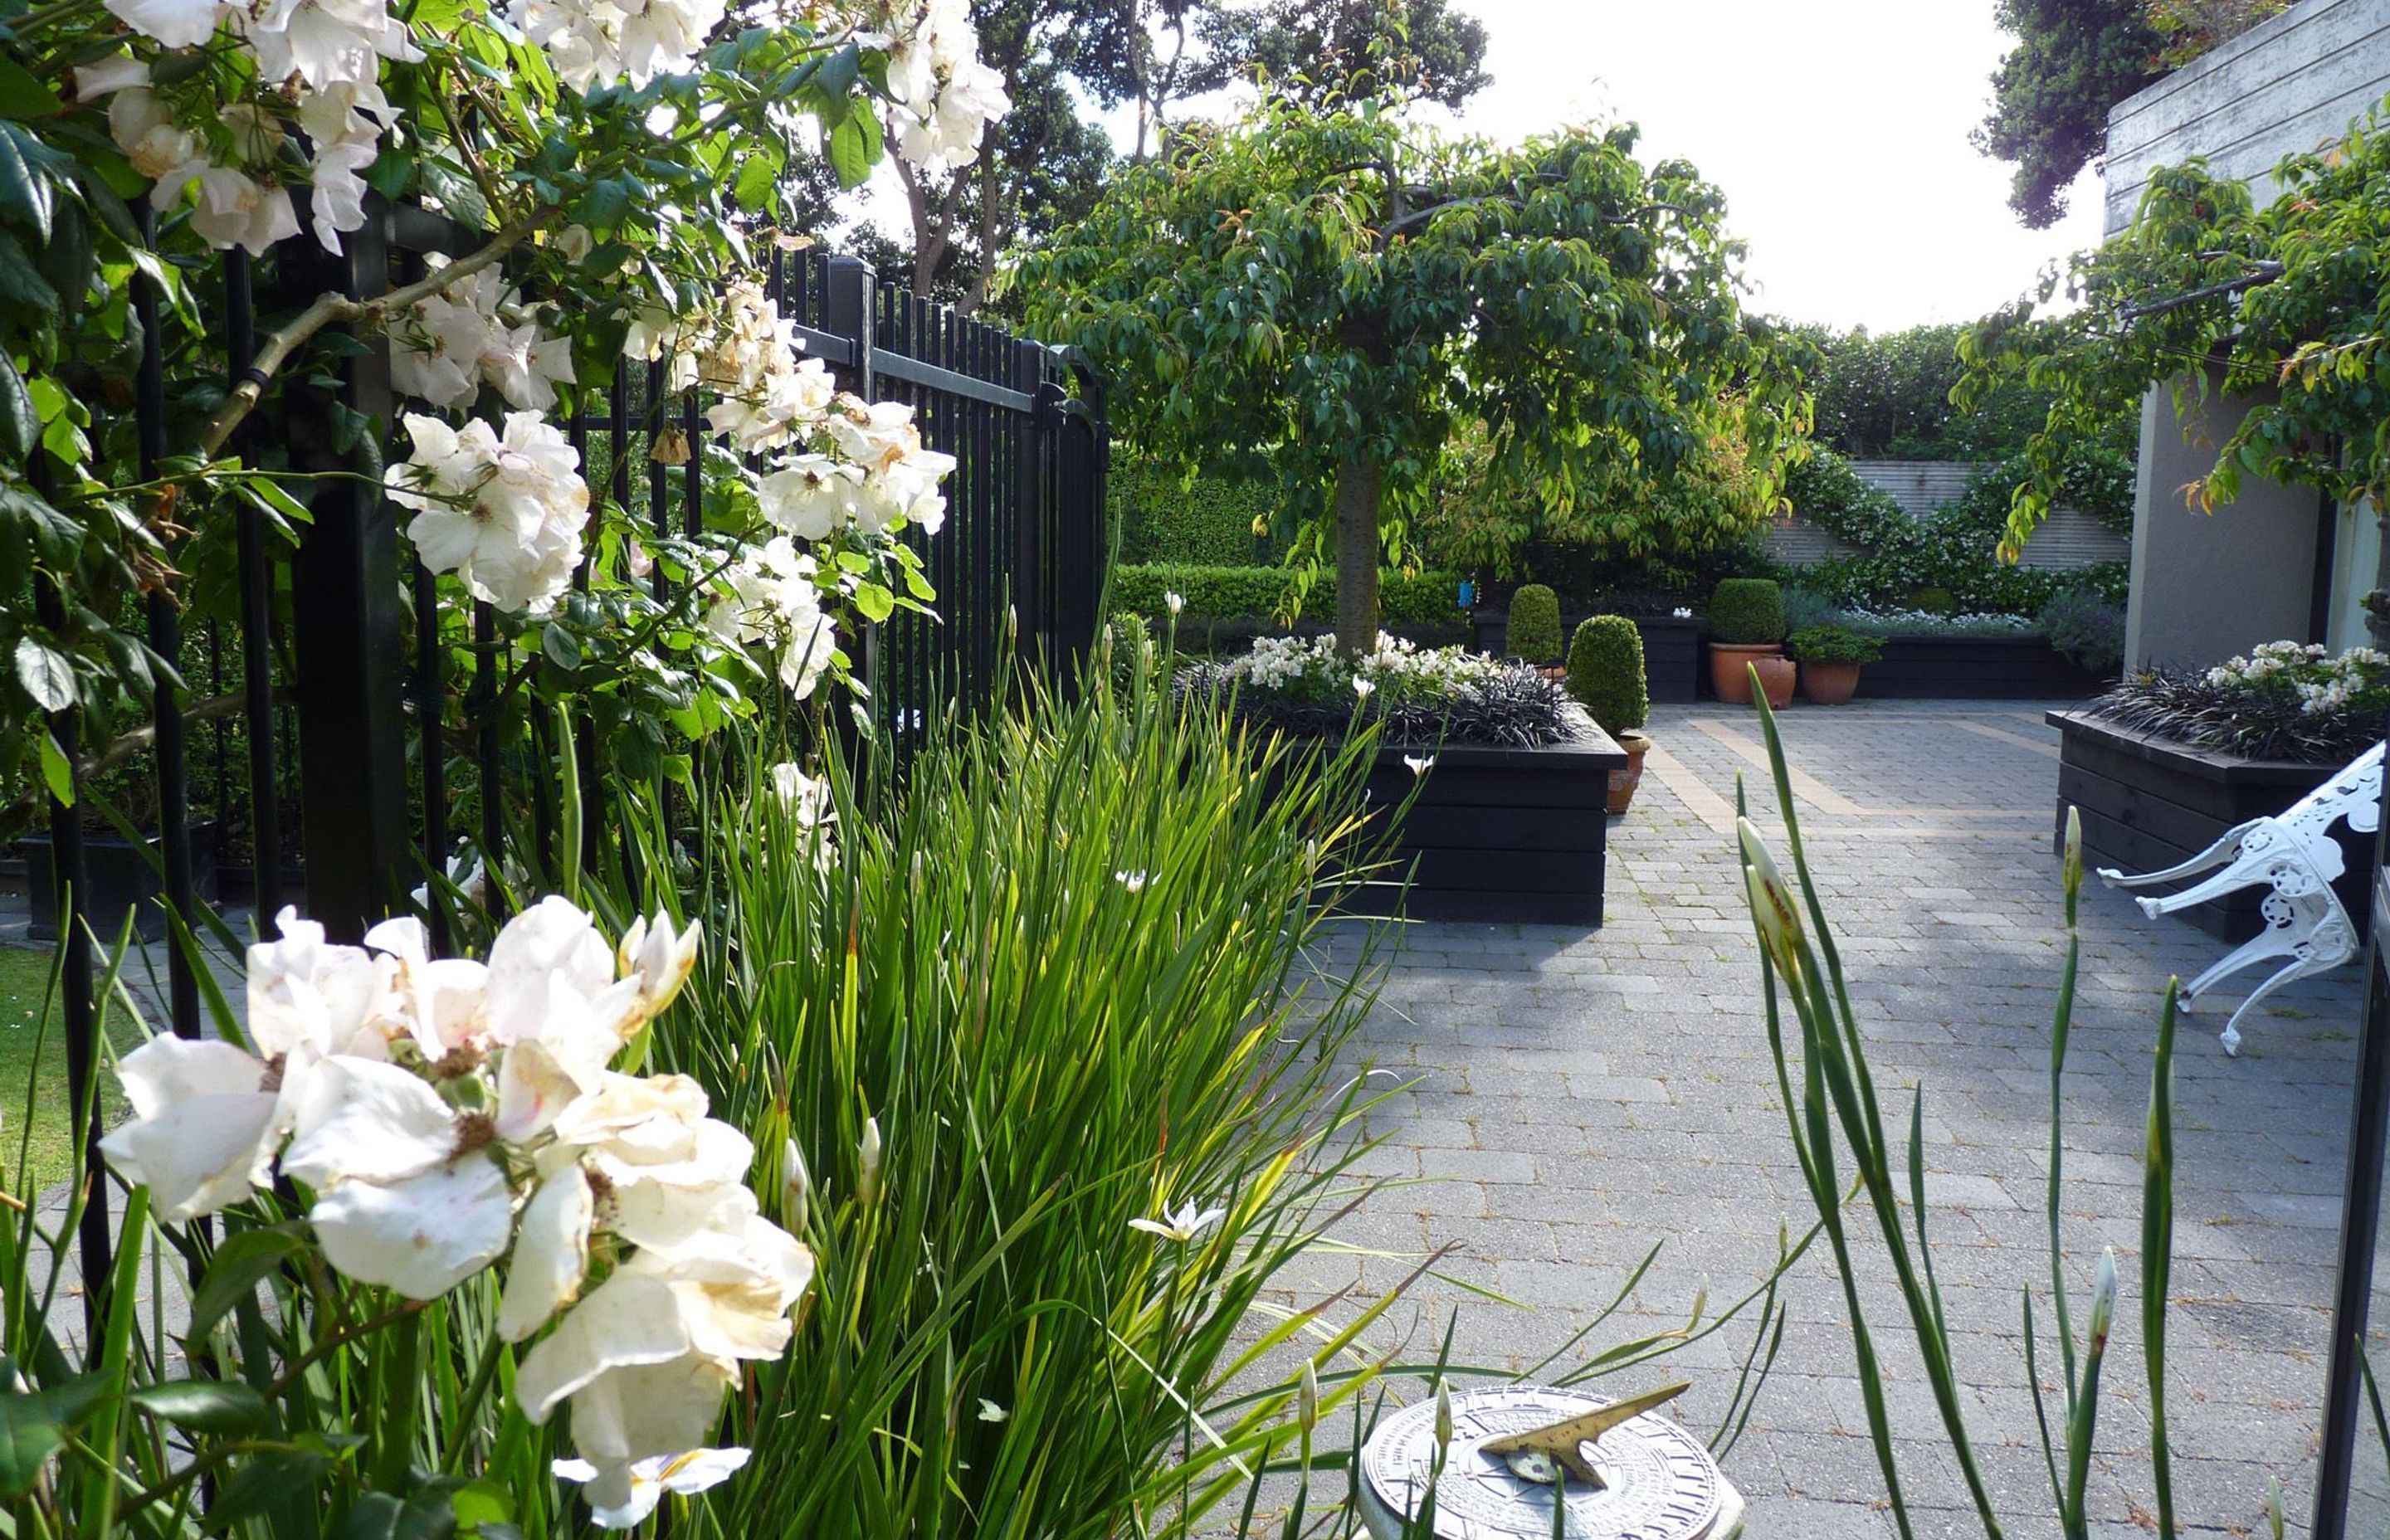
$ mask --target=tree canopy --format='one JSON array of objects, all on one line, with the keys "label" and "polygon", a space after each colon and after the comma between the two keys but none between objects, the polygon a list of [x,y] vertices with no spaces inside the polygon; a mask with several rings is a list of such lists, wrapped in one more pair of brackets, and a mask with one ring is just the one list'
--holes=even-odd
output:
[{"label": "tree canopy", "polygon": [[1168,160],[1124,172],[1087,218],[1022,261],[1014,284],[1034,326],[1086,349],[1113,378],[1115,419],[1149,452],[1279,485],[1286,504],[1308,520],[1307,557],[1336,556],[1340,644],[1361,648],[1374,641],[1381,532],[1400,550],[1406,520],[1422,506],[1458,423],[1484,422],[1497,473],[1561,510],[1589,494],[1666,481],[1704,444],[1722,392],[1740,396],[1751,459],[1767,499],[1807,416],[1797,375],[1767,327],[1741,311],[1741,246],[1724,234],[1724,198],[1684,161],[1640,164],[1633,127],[1558,134],[1512,149],[1426,133],[1393,100],[1361,100],[1321,114],[1286,96],[1268,96],[1235,122],[1190,130]]},{"label": "tree canopy", "polygon": [[2144,14],[2144,0],[1998,0],[1998,20],[2017,41],[1992,77],[1995,107],[1972,137],[1983,154],[2015,163],[2010,203],[2024,225],[2039,229],[2053,224],[2066,212],[2066,191],[2078,173],[2104,151],[2107,111],[2147,83],[2163,43]]},{"label": "tree canopy", "polygon": [[1483,66],[1487,36],[1481,21],[1438,0],[1226,0],[1205,13],[1199,28],[1216,59],[1234,71],[1260,71],[1288,95],[1317,106],[1331,96],[1371,96],[1397,87],[1456,109],[1492,83]]},{"label": "tree canopy", "polygon": [[[2217,390],[2250,397],[2255,403],[2223,443],[2209,472],[2186,491],[2192,506],[2208,510],[2235,499],[2243,472],[2317,488],[2340,502],[2390,501],[2390,127],[2379,107],[2341,143],[2285,160],[2274,173],[2281,193],[2260,209],[2242,184],[2212,175],[2198,163],[2154,173],[2134,225],[2096,250],[2072,258],[2064,287],[2078,307],[2064,314],[2034,318],[2031,299],[1976,326],[1960,342],[1969,369],[1958,391],[1963,404],[2019,380],[2051,396],[2044,422],[2029,442],[2011,515],[2011,545],[2021,545],[2062,489],[2069,447],[2092,425],[2134,407],[2152,386],[2170,383],[2178,413]],[[2060,284],[2052,275],[2037,297],[2047,302]]]}]

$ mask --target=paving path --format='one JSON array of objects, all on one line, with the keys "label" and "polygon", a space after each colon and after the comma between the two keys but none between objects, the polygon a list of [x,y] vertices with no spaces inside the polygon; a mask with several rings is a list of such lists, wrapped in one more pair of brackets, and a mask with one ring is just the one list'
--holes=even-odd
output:
[{"label": "paving path", "polygon": [[[1456,1248],[1414,1299],[1430,1334],[1459,1305],[1456,1357],[1523,1368],[1561,1345],[1615,1293],[1655,1239],[1667,1245],[1621,1313],[1570,1355],[1682,1322],[1705,1274],[1715,1309],[1767,1271],[1787,1220],[1797,1235],[1811,1214],[1792,1155],[1759,1014],[1757,977],[1730,840],[1735,776],[1745,774],[1763,827],[1780,831],[1754,714],[1708,705],[1662,710],[1637,807],[1613,828],[1610,924],[1595,934],[1533,927],[1411,926],[1366,1036],[1368,1052],[1417,1082],[1389,1105],[1372,1171],[1409,1182],[1375,1195],[1339,1234],[1403,1257]],[[2022,1354],[2021,1290],[2047,1290],[2048,1020],[2064,943],[2049,841],[2059,751],[2037,707],[2001,703],[1863,703],[1784,716],[1803,828],[1838,931],[1880,1087],[1905,1139],[1909,1088],[1923,1084],[1929,1226],[1985,1473],[2011,1535],[2055,1534]],[[2178,1052],[2178,1215],[2170,1386],[2178,1503],[2191,1534],[2260,1534],[2268,1477],[2280,1476],[2303,1523],[2321,1396],[2358,991],[2356,969],[2278,995],[2232,1059],[2215,1042],[2222,1012],[2188,1019]],[[2120,894],[2093,887],[2084,898],[2084,961],[2065,1091],[2063,1242],[2078,1310],[2102,1245],[2115,1247],[2127,1279],[2092,1481],[2095,1534],[2140,1536],[2152,1529],[2137,1292],[2142,1129],[2159,995],[2169,973],[2197,972],[2218,945],[2178,920],[2147,920]],[[1865,1418],[1840,1284],[1821,1246],[1787,1286],[1789,1319],[1774,1374],[1727,1467],[1753,1502],[1752,1535],[1768,1540],[1882,1540],[1894,1534]],[[1901,1318],[1887,1261],[1870,1251],[1861,1302],[1877,1329],[1912,1513],[1921,1535],[1981,1535]],[[1685,1420],[1706,1431],[1724,1408],[1747,1336],[1732,1330],[1689,1349]],[[1410,1262],[1320,1262],[1317,1277],[1381,1286]],[[2350,1533],[2390,1533],[2390,1509],[2378,1508]]]}]

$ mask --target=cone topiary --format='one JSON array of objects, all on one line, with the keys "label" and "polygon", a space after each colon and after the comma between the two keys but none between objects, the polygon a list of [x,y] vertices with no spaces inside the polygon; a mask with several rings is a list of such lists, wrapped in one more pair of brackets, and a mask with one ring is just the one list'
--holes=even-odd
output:
[{"label": "cone topiary", "polygon": [[1516,590],[1511,598],[1508,620],[1508,647],[1512,655],[1528,662],[1547,664],[1560,661],[1563,641],[1558,602],[1553,589],[1542,584],[1526,584]]},{"label": "cone topiary", "polygon": [[1786,617],[1780,586],[1773,579],[1734,578],[1720,581],[1714,591],[1704,617],[1712,639],[1729,645],[1756,645],[1782,643],[1786,634]]},{"label": "cone topiary", "polygon": [[1567,692],[1586,707],[1600,728],[1614,737],[1640,728],[1648,718],[1649,701],[1644,650],[1639,630],[1630,619],[1614,615],[1598,615],[1582,622],[1571,641],[1567,658]]}]

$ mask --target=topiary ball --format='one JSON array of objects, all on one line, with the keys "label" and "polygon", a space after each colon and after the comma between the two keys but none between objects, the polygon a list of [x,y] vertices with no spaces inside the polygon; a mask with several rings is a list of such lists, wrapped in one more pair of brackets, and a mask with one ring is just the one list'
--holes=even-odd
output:
[{"label": "topiary ball", "polygon": [[1720,581],[1713,593],[1704,619],[1713,640],[1728,645],[1758,645],[1781,643],[1786,635],[1786,618],[1780,589],[1776,580],[1760,578],[1732,578]]},{"label": "topiary ball", "polygon": [[1521,587],[1512,595],[1508,620],[1508,647],[1513,656],[1532,663],[1548,664],[1561,661],[1563,641],[1557,597],[1552,589],[1543,584],[1528,584]]},{"label": "topiary ball", "polygon": [[1567,659],[1567,692],[1586,707],[1600,727],[1613,737],[1640,728],[1649,717],[1649,699],[1644,650],[1639,630],[1630,619],[1614,615],[1597,615],[1581,622],[1570,643]]}]

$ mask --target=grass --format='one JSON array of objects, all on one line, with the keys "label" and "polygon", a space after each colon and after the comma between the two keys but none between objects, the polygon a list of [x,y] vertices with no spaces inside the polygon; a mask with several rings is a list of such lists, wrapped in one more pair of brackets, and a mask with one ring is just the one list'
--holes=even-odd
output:
[{"label": "grass", "polygon": [[[53,952],[0,945],[0,1188],[21,1197],[34,1196],[69,1178],[72,1169],[72,1136],[64,1040],[59,1033],[58,1004],[52,994]],[[102,1076],[103,1115],[112,1117],[119,1098],[112,1076]]]}]

